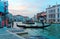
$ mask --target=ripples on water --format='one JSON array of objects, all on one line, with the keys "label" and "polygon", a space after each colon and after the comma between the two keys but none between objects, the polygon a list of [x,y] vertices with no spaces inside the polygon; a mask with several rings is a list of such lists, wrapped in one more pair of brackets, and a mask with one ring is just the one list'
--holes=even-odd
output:
[{"label": "ripples on water", "polygon": [[[47,28],[43,29],[45,30],[41,29],[26,29],[27,32],[28,30],[28,35],[31,36],[45,36],[49,38],[50,39],[60,39],[60,24],[53,24]],[[40,25],[42,24],[38,24],[36,25]]]}]

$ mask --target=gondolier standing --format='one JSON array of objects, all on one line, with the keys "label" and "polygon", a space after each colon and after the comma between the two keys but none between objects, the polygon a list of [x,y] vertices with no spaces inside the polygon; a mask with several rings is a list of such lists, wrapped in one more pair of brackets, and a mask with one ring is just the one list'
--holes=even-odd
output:
[{"label": "gondolier standing", "polygon": [[43,27],[44,25],[44,17],[42,16],[41,15],[39,19],[42,24]]},{"label": "gondolier standing", "polygon": [[43,28],[43,33],[44,31],[44,22],[45,18],[42,16],[40,16],[39,20],[42,24]]}]

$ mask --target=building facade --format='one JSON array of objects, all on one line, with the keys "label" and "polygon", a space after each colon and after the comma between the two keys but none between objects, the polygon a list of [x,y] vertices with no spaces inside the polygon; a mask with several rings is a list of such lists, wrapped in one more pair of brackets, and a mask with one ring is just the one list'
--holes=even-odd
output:
[{"label": "building facade", "polygon": [[36,22],[38,21],[37,16],[38,15],[34,15],[34,17],[32,17],[32,19],[35,23]]},{"label": "building facade", "polygon": [[8,12],[8,0],[0,0],[0,12],[4,13],[2,14],[7,14]]},{"label": "building facade", "polygon": [[7,22],[8,24],[7,20],[8,21],[6,18],[6,14],[8,14],[8,0],[0,0],[0,22],[1,26],[0,27],[3,27],[8,25]]},{"label": "building facade", "polygon": [[46,9],[47,13],[47,22],[59,23],[60,23],[60,5],[52,5],[54,6],[50,6]]},{"label": "building facade", "polygon": [[24,16],[25,21],[27,21],[31,19],[27,16]]},{"label": "building facade", "polygon": [[13,18],[15,22],[24,22],[25,20],[24,16],[20,15],[14,15]]},{"label": "building facade", "polygon": [[40,20],[40,18],[43,17],[46,22],[46,12],[42,11],[44,12],[37,13],[37,18],[39,22]]}]

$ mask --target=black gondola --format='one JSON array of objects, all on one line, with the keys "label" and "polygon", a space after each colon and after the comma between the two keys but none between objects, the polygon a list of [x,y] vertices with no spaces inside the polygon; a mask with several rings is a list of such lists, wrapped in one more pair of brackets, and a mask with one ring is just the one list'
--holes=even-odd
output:
[{"label": "black gondola", "polygon": [[51,24],[42,26],[35,25],[37,26],[31,26],[21,25],[17,25],[18,27],[29,28],[37,28],[35,29],[40,28],[42,29],[50,26]]}]

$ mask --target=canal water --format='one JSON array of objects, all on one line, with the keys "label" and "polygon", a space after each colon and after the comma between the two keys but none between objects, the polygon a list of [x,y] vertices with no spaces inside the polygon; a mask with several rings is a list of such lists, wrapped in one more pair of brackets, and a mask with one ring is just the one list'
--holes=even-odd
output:
[{"label": "canal water", "polygon": [[[31,39],[41,39],[39,37],[44,37],[42,39],[44,38],[45,39],[45,38],[48,39],[60,39],[60,24],[50,24],[52,25],[48,27],[43,30],[44,29],[25,29],[25,31],[29,32],[27,33],[29,34],[21,35],[26,38],[29,37],[30,38],[31,36]],[[43,24],[40,23],[38,23],[36,24],[41,26]]]}]

